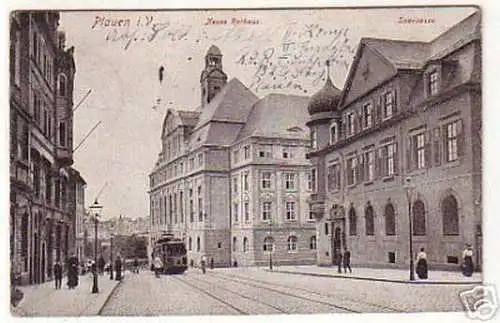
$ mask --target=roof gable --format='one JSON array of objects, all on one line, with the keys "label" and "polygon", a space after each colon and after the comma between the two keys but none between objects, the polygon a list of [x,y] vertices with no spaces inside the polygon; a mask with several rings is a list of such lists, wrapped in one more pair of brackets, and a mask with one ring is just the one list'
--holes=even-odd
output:
[{"label": "roof gable", "polygon": [[198,122],[195,128],[197,129],[209,122],[214,121],[227,122],[242,123],[246,122],[247,117],[253,104],[258,100],[257,96],[237,79],[233,78],[214,98],[210,103],[201,109],[201,114]]},{"label": "roof gable", "polygon": [[344,91],[343,96],[340,102],[341,106],[351,102],[378,85],[382,82],[394,76],[397,72],[397,70],[393,63],[376,50],[371,48],[362,42],[361,42],[353,63],[349,72]]}]

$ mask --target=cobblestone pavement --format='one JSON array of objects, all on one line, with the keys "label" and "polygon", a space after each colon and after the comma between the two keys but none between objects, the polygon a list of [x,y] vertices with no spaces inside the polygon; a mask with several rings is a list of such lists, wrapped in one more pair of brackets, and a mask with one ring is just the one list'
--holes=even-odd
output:
[{"label": "cobblestone pavement", "polygon": [[175,315],[260,314],[290,314],[382,312],[387,313],[399,312],[464,311],[459,296],[459,292],[471,289],[472,285],[413,285],[374,281],[366,281],[297,275],[282,273],[270,272],[257,268],[210,269],[204,276],[198,269],[191,269],[182,275],[155,277],[151,271],[144,271],[137,275],[132,275],[119,286],[101,313],[103,315]]}]

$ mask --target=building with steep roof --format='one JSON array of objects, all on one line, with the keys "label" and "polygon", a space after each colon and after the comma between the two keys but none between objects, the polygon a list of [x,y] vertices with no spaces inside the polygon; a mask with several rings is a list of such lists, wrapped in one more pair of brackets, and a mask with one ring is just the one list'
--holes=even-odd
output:
[{"label": "building with steep roof", "polygon": [[[469,243],[475,247],[475,263],[481,265],[481,59],[480,16],[478,11],[430,42],[416,42],[363,38],[359,45],[344,88],[336,105],[326,104],[327,100],[311,100],[309,125],[312,135],[314,150],[308,154],[317,171],[318,183],[311,200],[312,209],[317,219],[318,241],[317,259],[320,266],[335,263],[345,247],[350,250],[353,264],[406,267],[420,248],[425,248],[431,268],[458,269],[464,244]],[[332,97],[339,93],[333,89]]]},{"label": "building with steep roof", "polygon": [[222,52],[215,46],[211,46],[205,57],[205,67],[200,76],[201,96],[201,106],[193,111],[167,110],[161,135],[162,149],[157,162],[150,176],[150,201],[151,243],[164,231],[170,231],[183,238],[187,246],[190,265],[198,265],[202,255],[213,258],[215,266],[246,265],[268,265],[270,257],[280,264],[311,264],[315,262],[316,246],[314,219],[309,211],[308,194],[311,188],[310,163],[305,157],[309,142],[309,133],[305,123],[307,119],[307,97],[272,94],[260,99],[236,78],[227,81],[227,76],[222,68]]}]

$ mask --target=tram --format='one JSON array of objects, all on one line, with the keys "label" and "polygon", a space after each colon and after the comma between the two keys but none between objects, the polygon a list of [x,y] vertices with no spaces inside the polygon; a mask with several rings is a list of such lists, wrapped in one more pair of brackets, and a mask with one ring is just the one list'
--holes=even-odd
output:
[{"label": "tram", "polygon": [[181,274],[185,272],[188,268],[187,263],[187,252],[186,247],[184,243],[181,239],[177,238],[171,233],[165,233],[156,241],[153,247],[153,251],[151,256],[154,263],[154,258],[159,255],[163,265],[162,270],[161,268],[160,273],[167,274]]}]

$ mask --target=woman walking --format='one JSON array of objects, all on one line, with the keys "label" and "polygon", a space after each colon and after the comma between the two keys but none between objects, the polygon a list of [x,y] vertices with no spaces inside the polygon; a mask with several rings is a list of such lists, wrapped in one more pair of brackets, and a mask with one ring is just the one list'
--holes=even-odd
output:
[{"label": "woman walking", "polygon": [[421,279],[427,279],[428,277],[427,255],[424,250],[424,248],[421,248],[419,253],[417,255],[417,263],[416,272],[420,280]]},{"label": "woman walking", "polygon": [[462,254],[462,272],[464,276],[468,277],[472,276],[472,274],[474,270],[474,266],[472,258],[473,254],[471,245],[467,244]]}]

